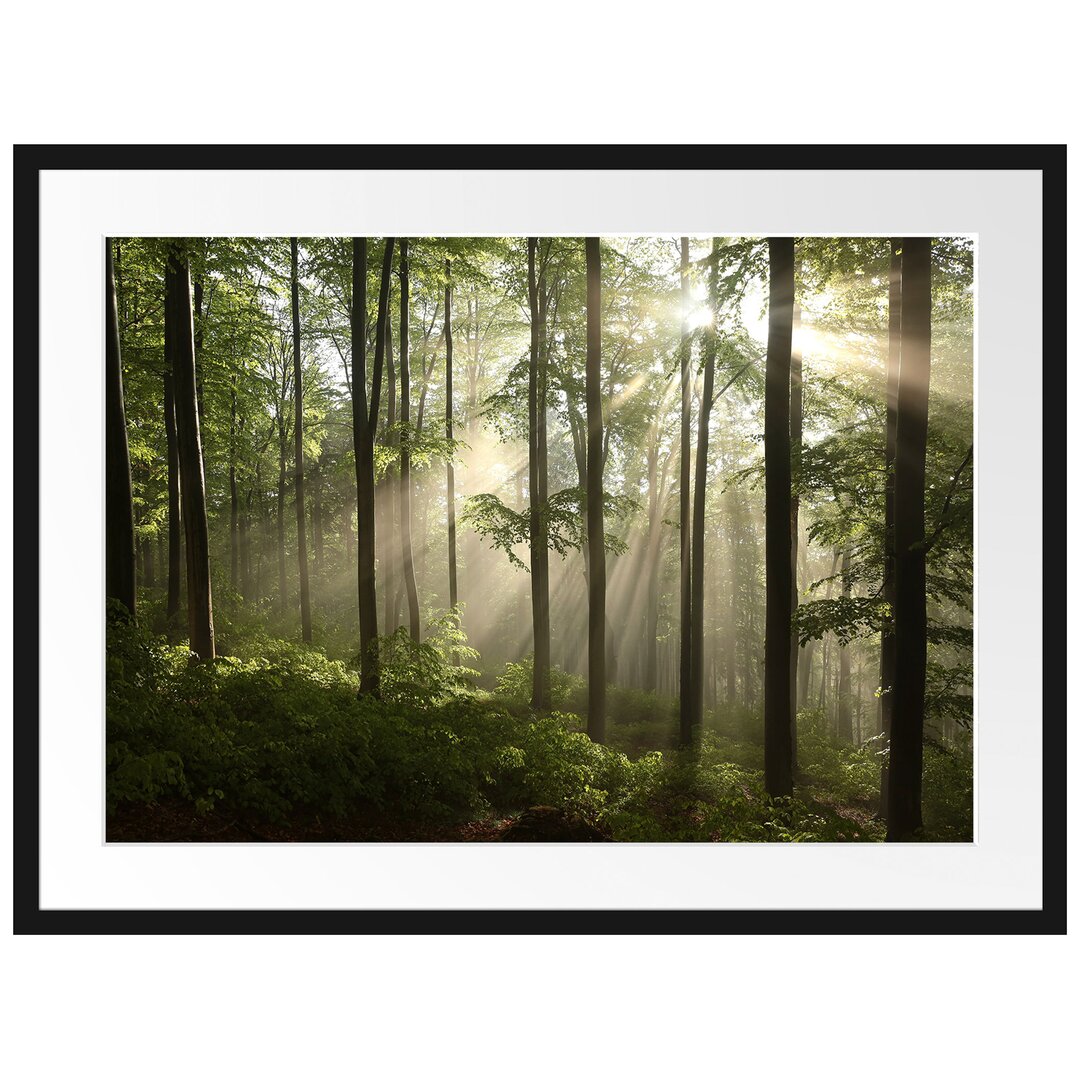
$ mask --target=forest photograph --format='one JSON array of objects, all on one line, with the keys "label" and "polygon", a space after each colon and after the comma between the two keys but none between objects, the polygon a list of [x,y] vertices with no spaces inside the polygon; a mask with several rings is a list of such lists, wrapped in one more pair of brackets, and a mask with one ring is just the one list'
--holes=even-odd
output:
[{"label": "forest photograph", "polygon": [[111,237],[104,239],[105,421],[105,839],[111,842],[972,842],[974,838],[974,236],[637,236]]}]

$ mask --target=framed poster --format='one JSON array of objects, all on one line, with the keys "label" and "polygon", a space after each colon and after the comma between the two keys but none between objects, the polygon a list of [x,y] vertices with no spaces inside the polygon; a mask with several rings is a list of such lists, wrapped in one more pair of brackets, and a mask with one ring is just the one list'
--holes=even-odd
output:
[{"label": "framed poster", "polygon": [[[1064,758],[1044,741],[1043,715],[1061,712],[1042,673],[1060,644],[1044,627],[1042,553],[1064,533],[1041,493],[1062,441],[1058,397],[1044,395],[1040,360],[1063,344],[1064,256],[1045,228],[1065,212],[1063,147],[666,147],[661,168],[651,147],[302,147],[303,170],[279,170],[283,147],[17,147],[18,311],[38,313],[16,322],[18,445],[38,454],[19,474],[18,504],[39,509],[20,536],[19,612],[37,621],[17,647],[39,682],[18,688],[25,723],[16,728],[16,929],[25,932],[465,932],[469,931],[1056,932],[1064,930]],[[1018,492],[1025,492],[1023,565],[1015,545]]]}]

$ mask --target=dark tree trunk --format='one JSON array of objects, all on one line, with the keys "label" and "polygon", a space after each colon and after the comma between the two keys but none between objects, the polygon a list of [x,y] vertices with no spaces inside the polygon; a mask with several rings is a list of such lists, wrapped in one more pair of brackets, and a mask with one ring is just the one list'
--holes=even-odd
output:
[{"label": "dark tree trunk", "polygon": [[239,500],[236,475],[236,385],[234,376],[232,384],[230,399],[229,458],[230,516],[229,534],[230,540],[230,585],[235,592],[239,586],[239,564],[240,560],[239,541]]},{"label": "dark tree trunk", "polygon": [[[384,635],[391,635],[398,627],[398,594],[394,568],[394,547],[395,501],[393,487],[395,472],[392,462],[386,466],[382,479],[382,496],[379,501],[383,525],[382,557],[384,586]],[[387,380],[386,445],[393,449],[397,440],[396,426],[398,421],[397,410],[397,386],[394,359],[391,321],[388,316],[385,326],[384,340]]]},{"label": "dark tree trunk", "polygon": [[132,485],[124,400],[123,381],[112,249],[111,241],[106,238],[106,351],[106,596],[122,602],[133,619],[136,613],[136,552]]},{"label": "dark tree trunk", "polygon": [[176,429],[175,384],[171,358],[170,327],[166,324],[165,333],[164,392],[164,412],[167,464],[168,532],[168,565],[166,618],[171,619],[179,611],[181,582],[181,508],[178,442]]},{"label": "dark tree trunk", "polygon": [[606,579],[603,493],[603,429],[601,381],[601,263],[599,238],[591,237],[585,239],[587,315],[586,384],[587,460],[587,530],[590,569],[588,586],[589,602],[588,666],[589,670],[588,733],[595,742],[604,742],[606,713],[606,642],[605,637]]},{"label": "dark tree trunk", "polygon": [[306,534],[303,441],[303,393],[298,270],[298,242],[296,237],[290,237],[291,259],[291,285],[294,386],[294,467],[297,523],[297,537],[302,638],[306,642],[311,643],[312,633]]},{"label": "dark tree trunk", "polygon": [[420,615],[413,560],[412,533],[411,465],[410,392],[409,325],[409,271],[408,240],[403,237],[400,241],[400,322],[399,363],[401,375],[401,423],[402,429],[399,488],[400,502],[400,525],[403,575],[409,612],[411,639],[420,642]]},{"label": "dark tree trunk", "polygon": [[[845,743],[853,743],[854,739],[852,719],[850,649],[842,643],[839,647],[838,706],[838,738]],[[845,546],[841,560],[841,575],[842,595],[845,599],[851,597],[850,568],[850,550]]]},{"label": "dark tree trunk", "polygon": [[205,487],[200,430],[196,394],[191,288],[186,256],[174,249],[166,259],[166,346],[175,381],[175,397],[180,481],[183,503],[187,576],[188,627],[191,651],[202,660],[214,659],[215,651]]},{"label": "dark tree trunk", "polygon": [[[797,571],[800,542],[799,519],[800,504],[799,493],[799,465],[801,456],[803,419],[803,385],[801,349],[798,340],[798,332],[801,322],[801,308],[793,303],[790,402],[791,413],[790,422],[793,474],[791,520],[791,607],[793,616],[798,607],[799,598]],[[793,773],[797,768],[797,706],[798,671],[800,660],[800,650],[797,630],[793,624],[792,631],[790,666],[792,767]]]},{"label": "dark tree trunk", "polygon": [[543,489],[546,479],[541,473],[541,438],[546,439],[546,431],[542,433],[540,417],[542,412],[546,413],[546,391],[540,371],[543,361],[541,355],[541,321],[539,291],[545,287],[543,280],[538,283],[536,261],[538,242],[536,237],[528,237],[528,289],[530,313],[530,346],[528,400],[529,438],[529,507],[531,604],[534,652],[533,669],[532,704],[535,709],[544,710],[550,708],[550,624],[547,574],[548,564],[548,541]]},{"label": "dark tree trunk", "polygon": [[[450,263],[449,258],[446,262],[447,279],[445,289],[444,333],[446,350],[445,375],[445,434],[449,446],[454,438],[453,409],[453,348],[452,325],[452,288],[450,278]],[[455,481],[453,454],[448,451],[446,467],[447,473],[448,554],[449,601],[451,609],[456,608],[458,601],[457,576]]]},{"label": "dark tree trunk", "polygon": [[[703,387],[698,419],[698,438],[696,458],[691,545],[691,662],[689,689],[689,710],[680,709],[680,744],[688,748],[699,738],[703,714],[704,664],[704,537],[706,490],[708,466],[709,428],[714,387],[716,348],[716,327],[711,322],[705,329]],[[714,258],[710,269],[709,290],[710,311],[715,315],[718,298],[718,241],[714,237],[712,250]]]},{"label": "dark tree trunk", "polygon": [[765,787],[772,797],[792,794],[791,683],[791,459],[790,414],[791,351],[794,293],[794,242],[792,237],[770,237],[769,242],[770,283],[765,405],[766,563],[765,708]]},{"label": "dark tree trunk", "polygon": [[204,319],[203,301],[204,291],[202,277],[198,276],[194,281],[193,292],[194,313],[193,311],[194,356],[196,379],[196,387],[197,407],[200,429],[205,428],[203,363]]},{"label": "dark tree trunk", "polygon": [[285,523],[286,477],[286,439],[284,411],[286,403],[283,399],[279,406],[278,424],[279,432],[279,468],[276,511],[279,591],[279,606],[283,614],[288,610]]},{"label": "dark tree trunk", "polygon": [[691,681],[692,622],[691,599],[691,442],[691,340],[689,322],[690,305],[689,246],[688,236],[680,239],[680,260],[682,331],[680,347],[681,401],[680,452],[680,502],[679,525],[680,547],[680,660],[679,673],[680,741],[684,746],[690,743],[693,720]]},{"label": "dark tree trunk", "polygon": [[895,685],[890,743],[887,841],[907,841],[921,825],[922,751],[927,644],[925,529],[925,472],[931,351],[931,239],[905,237],[902,249],[901,361],[897,405],[895,476]]},{"label": "dark tree trunk", "polygon": [[371,400],[367,401],[366,326],[367,238],[353,238],[351,338],[353,428],[357,491],[357,550],[361,672],[360,694],[379,694],[377,597],[376,592],[376,491],[374,471],[374,448],[386,339],[394,238],[386,237],[378,307]]},{"label": "dark tree trunk", "polygon": [[[894,631],[895,585],[895,471],[897,407],[901,354],[901,317],[902,305],[901,282],[901,239],[893,238],[890,242],[890,261],[888,299],[888,351],[886,392],[887,414],[885,453],[885,529],[882,597],[888,605],[890,613],[883,623],[881,638],[879,730],[888,740],[893,710],[896,660],[896,647]],[[881,774],[881,813],[887,814],[888,767],[883,764]]]}]

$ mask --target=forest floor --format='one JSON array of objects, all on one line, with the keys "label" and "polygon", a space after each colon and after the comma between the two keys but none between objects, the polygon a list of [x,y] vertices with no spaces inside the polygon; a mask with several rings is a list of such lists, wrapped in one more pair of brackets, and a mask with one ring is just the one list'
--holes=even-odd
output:
[{"label": "forest floor", "polygon": [[[106,842],[113,843],[191,842],[195,843],[388,842],[499,842],[521,812],[450,823],[400,819],[371,809],[342,818],[303,815],[287,823],[250,822],[227,811],[217,809],[198,814],[190,801],[177,798],[150,804],[127,803],[119,807],[107,821]],[[800,793],[809,806],[823,808],[852,823],[852,840],[872,831],[876,810],[865,802],[843,803],[828,791],[803,789]]]}]

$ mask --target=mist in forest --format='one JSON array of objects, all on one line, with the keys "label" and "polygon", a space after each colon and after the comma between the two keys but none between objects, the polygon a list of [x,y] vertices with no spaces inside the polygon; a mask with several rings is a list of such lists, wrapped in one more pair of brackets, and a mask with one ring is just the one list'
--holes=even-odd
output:
[{"label": "mist in forest", "polygon": [[[115,838],[140,838],[131,807],[187,799],[205,819],[223,805],[253,810],[267,839],[325,839],[321,833],[273,834],[323,802],[341,813],[394,801],[393,822],[424,820],[414,831],[349,833],[350,838],[467,839],[441,822],[490,822],[486,840],[513,826],[557,839],[883,839],[888,801],[891,634],[899,640],[899,670],[924,681],[914,706],[897,697],[915,762],[916,803],[933,801],[937,839],[970,839],[973,543],[973,242],[963,235],[912,242],[903,294],[904,241],[888,237],[748,237],[603,236],[591,250],[577,237],[110,239],[130,528],[109,534],[110,558],[131,550],[131,586],[112,590],[136,618],[110,640],[109,653],[148,666],[138,701],[117,690],[111,740],[142,761],[184,752],[178,735],[134,735],[149,702],[211,661],[216,694],[261,705],[220,707],[244,731],[273,726],[276,746],[349,728],[367,733],[323,767],[306,758],[311,790],[281,788],[271,754],[238,778],[221,763],[184,759],[184,779],[130,783],[116,759]],[[781,836],[749,820],[728,829],[717,783],[833,813],[828,829],[793,816]],[[653,820],[657,791],[690,760],[700,789]],[[414,765],[440,741],[455,745],[454,779],[431,779],[445,764]],[[528,814],[552,806],[583,835],[548,835]],[[918,806],[895,804],[897,839],[923,827]],[[124,484],[119,449],[109,449],[111,499]],[[379,742],[382,723],[417,740],[410,748]],[[898,550],[894,533],[914,521],[922,536]],[[340,762],[367,760],[368,788]],[[571,763],[589,775],[578,791],[562,773]],[[776,574],[785,541],[789,550],[784,598]],[[465,700],[479,719],[446,719]],[[319,787],[337,769],[349,773],[332,792]],[[924,343],[927,391],[915,382]],[[192,576],[204,547],[209,580]]]}]

